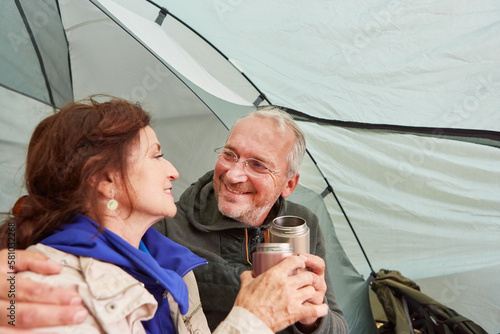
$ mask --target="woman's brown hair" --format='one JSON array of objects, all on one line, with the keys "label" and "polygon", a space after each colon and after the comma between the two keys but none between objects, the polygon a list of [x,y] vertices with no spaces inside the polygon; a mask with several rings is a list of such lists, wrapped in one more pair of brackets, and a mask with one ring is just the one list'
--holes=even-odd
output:
[{"label": "woman's brown hair", "polygon": [[[66,105],[58,112],[42,120],[35,129],[29,144],[26,165],[25,179],[28,196],[23,197],[16,205],[9,217],[0,228],[0,248],[7,247],[7,226],[7,222],[15,222],[16,247],[22,249],[40,241],[49,235],[61,224],[68,222],[74,213],[84,213],[89,206],[95,208],[97,200],[97,184],[106,177],[107,172],[117,172],[120,178],[127,184],[127,157],[130,146],[138,138],[139,130],[150,124],[150,116],[137,104],[113,97],[93,96],[88,99]],[[96,101],[105,98],[104,102]]]}]

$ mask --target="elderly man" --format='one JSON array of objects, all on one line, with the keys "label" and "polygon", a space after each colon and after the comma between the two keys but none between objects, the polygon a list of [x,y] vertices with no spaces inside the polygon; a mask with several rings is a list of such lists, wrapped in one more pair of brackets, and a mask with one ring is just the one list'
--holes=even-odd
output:
[{"label": "elderly man", "polygon": [[[228,314],[239,290],[240,274],[252,267],[252,255],[258,243],[263,242],[273,218],[283,215],[295,215],[305,219],[310,229],[311,253],[325,258],[324,240],[318,224],[318,219],[311,211],[304,207],[284,200],[296,189],[299,178],[298,172],[305,152],[305,140],[303,134],[291,117],[279,108],[267,105],[238,120],[233,126],[224,147],[216,150],[219,155],[214,171],[208,172],[183,193],[178,203],[178,212],[174,218],[158,222],[154,228],[208,260],[208,265],[195,270],[203,306],[211,329],[215,328]],[[326,293],[330,311],[326,317],[318,319],[305,319],[281,333],[347,333],[347,325],[335,301],[331,284],[324,271],[317,274],[323,279],[317,285],[318,290]]]}]

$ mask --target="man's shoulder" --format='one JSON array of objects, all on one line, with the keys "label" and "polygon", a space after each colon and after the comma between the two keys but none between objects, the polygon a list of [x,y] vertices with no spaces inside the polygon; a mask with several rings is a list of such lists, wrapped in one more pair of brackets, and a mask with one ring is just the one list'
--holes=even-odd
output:
[{"label": "man's shoulder", "polygon": [[288,215],[293,215],[298,216],[307,220],[309,219],[317,220],[317,217],[315,213],[305,206],[289,200],[285,200],[286,204],[285,209],[285,214]]},{"label": "man's shoulder", "polygon": [[183,231],[187,233],[186,229],[189,225],[189,220],[184,217],[183,213],[178,212],[174,217],[170,218],[165,218],[159,221],[153,225],[153,228],[162,234],[168,236],[173,233],[177,233],[177,231]]}]

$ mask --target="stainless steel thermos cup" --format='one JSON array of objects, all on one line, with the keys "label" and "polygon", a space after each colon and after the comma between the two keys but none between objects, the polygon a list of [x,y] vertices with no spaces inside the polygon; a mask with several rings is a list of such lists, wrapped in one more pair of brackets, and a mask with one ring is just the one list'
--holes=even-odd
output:
[{"label": "stainless steel thermos cup", "polygon": [[257,245],[257,249],[253,254],[253,276],[256,277],[285,258],[293,254],[310,253],[310,232],[305,220],[296,216],[282,216],[274,219],[269,230],[269,243],[261,243]]},{"label": "stainless steel thermos cup", "polygon": [[295,216],[282,216],[274,219],[270,228],[270,243],[289,243],[293,244],[293,248],[294,254],[306,253],[310,253],[310,232],[305,220],[302,218]]},{"label": "stainless steel thermos cup", "polygon": [[292,244],[288,243],[261,243],[257,245],[257,249],[253,254],[253,276],[256,277],[271,267],[277,264],[282,260],[287,257],[293,255],[293,248]]}]

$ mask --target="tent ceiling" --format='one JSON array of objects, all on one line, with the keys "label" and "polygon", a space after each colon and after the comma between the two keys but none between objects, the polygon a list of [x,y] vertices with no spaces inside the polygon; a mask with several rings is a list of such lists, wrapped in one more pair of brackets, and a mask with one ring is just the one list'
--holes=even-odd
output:
[{"label": "tent ceiling", "polygon": [[[193,0],[188,3],[164,0],[156,1],[180,17],[219,48],[262,89],[274,104],[284,105],[320,118],[378,124],[489,130],[500,131],[500,115],[495,113],[500,97],[499,43],[500,25],[498,18],[498,2],[493,0],[469,2],[436,0],[431,2],[408,3],[401,1],[314,1],[300,0],[289,3],[261,1],[214,1]],[[250,17],[252,23],[243,25]]]}]

